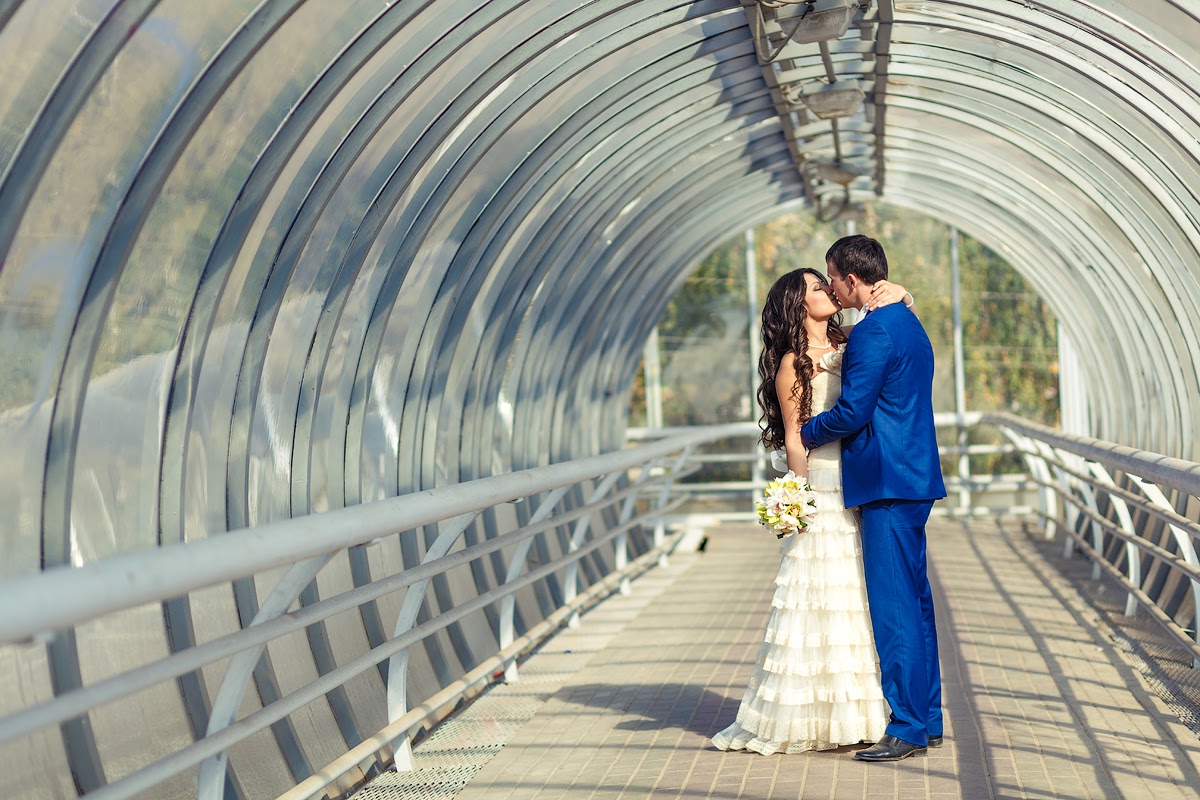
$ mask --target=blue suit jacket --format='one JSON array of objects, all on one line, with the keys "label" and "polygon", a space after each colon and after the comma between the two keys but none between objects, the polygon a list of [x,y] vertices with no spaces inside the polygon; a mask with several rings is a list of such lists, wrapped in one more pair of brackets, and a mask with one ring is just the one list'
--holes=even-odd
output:
[{"label": "blue suit jacket", "polygon": [[869,313],[852,330],[843,360],[841,397],[833,408],[815,416],[802,426],[802,437],[811,448],[841,439],[843,490],[846,508],[882,499],[935,500],[946,496],[937,448],[931,397],[934,362],[932,346],[917,317],[901,304],[892,304]]}]

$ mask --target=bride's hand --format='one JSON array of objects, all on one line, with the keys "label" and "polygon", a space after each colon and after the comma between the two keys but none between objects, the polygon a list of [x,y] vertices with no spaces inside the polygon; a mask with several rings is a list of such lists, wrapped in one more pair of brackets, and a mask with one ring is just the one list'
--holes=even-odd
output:
[{"label": "bride's hand", "polygon": [[870,295],[865,305],[865,310],[873,310],[902,301],[907,307],[911,307],[914,301],[905,288],[901,285],[882,280],[873,285]]}]

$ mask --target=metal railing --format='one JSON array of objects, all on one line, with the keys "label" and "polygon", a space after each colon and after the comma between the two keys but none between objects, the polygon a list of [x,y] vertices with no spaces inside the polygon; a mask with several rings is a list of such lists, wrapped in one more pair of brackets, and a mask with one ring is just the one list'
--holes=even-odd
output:
[{"label": "metal railing", "polygon": [[[285,567],[250,626],[0,717],[0,743],[13,741],[88,714],[91,710],[229,658],[213,704],[206,736],[91,791],[87,798],[131,798],[199,765],[196,796],[204,800],[223,797],[229,749],[364,672],[387,662],[388,725],[281,796],[293,799],[343,793],[361,780],[364,760],[393,758],[398,769],[411,768],[410,733],[502,670],[507,681],[518,680],[517,659],[563,624],[576,624],[578,611],[612,591],[628,591],[630,577],[664,560],[679,535],[668,536],[662,518],[685,499],[671,494],[671,485],[690,470],[689,456],[699,445],[731,434],[728,426],[697,430],[629,450],[468,482],[335,511],[291,519],[204,540],[109,558],[76,568],[57,568],[0,583],[0,645],[38,647],[62,631],[92,620]],[[270,642],[400,590],[406,592],[391,638],[375,648],[350,656],[331,671],[239,719],[237,715],[257,662]],[[499,610],[497,652],[440,691],[410,709],[406,690],[409,647],[487,606]],[[440,526],[420,564],[288,612],[325,565],[347,549],[430,525]],[[509,555],[503,583],[418,625],[417,615],[433,578],[507,548]],[[514,620],[517,591],[552,575],[562,576],[562,603],[541,622],[518,637]],[[528,500],[533,510],[525,525],[457,551],[464,531],[486,508]],[[536,535],[569,524],[572,532],[565,553],[547,563],[532,564],[530,549]],[[603,547],[614,565],[609,575],[582,589],[580,560]],[[652,532],[646,552],[630,559],[629,534],[636,527]],[[571,490],[582,490],[586,502],[573,508],[558,508]],[[606,525],[592,525],[607,512]]]},{"label": "metal railing", "polygon": [[[957,472],[945,475],[949,497],[934,507],[934,516],[1037,515],[1043,523],[1047,539],[1062,529],[1067,553],[1079,547],[1093,563],[1093,579],[1104,571],[1120,583],[1127,594],[1125,615],[1134,615],[1139,605],[1191,654],[1194,666],[1200,667],[1200,646],[1196,629],[1200,626],[1200,561],[1197,557],[1200,523],[1185,514],[1189,506],[1194,516],[1200,508],[1200,465],[1103,441],[1067,434],[1007,413],[935,414],[935,423],[940,430],[955,429],[954,444],[941,447],[942,459],[955,459]],[[761,479],[678,482],[672,491],[691,500],[722,497],[733,500],[738,508],[705,515],[724,520],[753,520],[749,499],[761,488]],[[971,461],[976,457],[1015,452],[1024,461],[1026,472],[994,474],[972,472]],[[765,456],[757,447],[745,446],[730,452],[696,453],[692,461],[704,465],[736,463],[763,464]],[[994,427],[1010,444],[966,444],[964,431],[981,426]],[[632,429],[632,439],[650,440],[663,435],[678,435],[687,428]],[[737,432],[748,440],[758,436],[754,423],[744,423]],[[1027,494],[1036,498],[1031,505],[1022,501]]]},{"label": "metal railing", "polygon": [[[935,414],[935,426],[955,443],[939,447],[942,459],[955,459],[956,469],[944,476],[950,498],[933,509],[934,516],[1023,515],[1036,513],[1035,507],[1025,499],[1035,497],[1039,487],[1028,472],[973,472],[972,461],[999,454],[1019,452],[1017,446],[1000,436],[998,443],[968,444],[964,433],[981,425],[984,415],[978,411],[965,414],[945,413]],[[688,495],[689,500],[725,498],[730,508],[709,513],[703,516],[728,521],[752,521],[756,518],[751,505],[752,498],[761,490],[765,475],[771,474],[768,454],[756,443],[760,430],[756,423],[746,422],[728,426],[737,434],[738,446],[725,448],[718,452],[696,452],[691,461],[701,467],[722,464],[748,464],[751,468],[745,477],[734,480],[705,480],[702,472],[699,480],[676,483],[673,492]],[[694,428],[682,427],[634,428],[628,431],[630,441],[652,441],[681,434]]]},{"label": "metal railing", "polygon": [[1045,524],[1045,536],[1052,540],[1056,529],[1064,532],[1066,555],[1079,547],[1093,562],[1093,580],[1104,571],[1120,583],[1126,593],[1125,615],[1133,616],[1139,605],[1192,655],[1193,667],[1200,667],[1200,648],[1196,630],[1200,623],[1200,561],[1197,557],[1200,523],[1184,514],[1200,508],[1200,464],[1062,432],[1007,414],[985,414],[982,423],[999,426],[1023,455],[1039,488],[1039,515]]},{"label": "metal railing", "polygon": [[[363,779],[365,763],[393,760],[398,769],[411,768],[410,733],[443,717],[455,701],[480,689],[501,672],[508,681],[518,680],[517,659],[563,625],[577,624],[580,609],[614,591],[628,591],[630,577],[663,561],[679,535],[668,535],[665,521],[673,510],[702,496],[759,491],[753,481],[685,483],[681,480],[703,465],[761,459],[749,448],[758,431],[752,423],[634,434],[642,438],[667,437],[611,454],[469,482],[336,511],[288,520],[201,541],[115,557],[74,568],[58,568],[0,583],[0,644],[11,647],[40,646],[61,631],[99,618],[281,568],[283,572],[250,626],[0,717],[0,743],[14,741],[87,714],[93,709],[228,659],[205,736],[86,795],[90,798],[131,797],[198,766],[197,797],[207,800],[223,796],[228,750],[367,670],[386,663],[388,725],[281,796],[290,800],[346,793]],[[1129,615],[1140,605],[1187,647],[1200,666],[1200,650],[1192,628],[1200,617],[1200,567],[1195,548],[1200,526],[1177,509],[1200,499],[1200,465],[1067,434],[1005,414],[939,417],[942,426],[990,425],[999,428],[1011,444],[969,447],[965,456],[1018,452],[1030,474],[976,476],[968,469],[947,481],[952,492],[947,513],[1033,512],[1043,520],[1047,537],[1062,529],[1069,547],[1079,548],[1125,587]],[[270,642],[398,591],[405,595],[391,638],[261,708],[236,717],[256,663]],[[435,694],[410,707],[407,689],[409,647],[487,607],[499,612],[495,653]],[[335,556],[349,548],[436,524],[439,530],[419,564],[290,612],[302,591]],[[503,551],[508,560],[503,582],[417,625],[418,612],[433,578]],[[516,592],[551,575],[562,577],[561,603],[543,620],[518,637],[514,617]],[[528,500],[531,515],[519,528],[464,547],[462,535],[486,508]],[[568,525],[572,531],[561,557],[535,564],[529,553],[535,536]],[[580,578],[580,560],[601,549],[612,556],[613,571],[584,588]],[[1009,496],[1027,488],[1037,495],[1036,508],[989,506],[974,498]],[[1146,589],[1166,569],[1169,587],[1187,583],[1191,607],[1179,601],[1179,592]],[[645,552],[633,559],[629,550],[630,531],[638,527],[648,532]],[[700,453],[702,447],[739,441],[737,453]],[[583,502],[568,509],[562,499],[581,490]],[[953,446],[943,454],[965,455]]]}]

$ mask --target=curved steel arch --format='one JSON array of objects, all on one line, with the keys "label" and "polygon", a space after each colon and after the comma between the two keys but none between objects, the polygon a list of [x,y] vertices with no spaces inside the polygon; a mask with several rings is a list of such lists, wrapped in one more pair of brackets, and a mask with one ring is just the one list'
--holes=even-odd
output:
[{"label": "curved steel arch", "polygon": [[[1198,360],[1192,321],[1200,301],[1194,268],[1196,204],[1182,175],[1195,174],[1194,140],[1196,100],[1136,60],[1112,39],[1082,35],[1071,22],[1005,3],[948,4],[945,13],[913,14],[913,26],[896,26],[888,70],[899,78],[889,89],[889,177],[887,197],[928,210],[933,195],[951,194],[950,209],[965,203],[980,207],[966,196],[990,186],[994,171],[981,150],[988,144],[1019,148],[1037,162],[1035,169],[1005,159],[1006,172],[1021,171],[1011,190],[987,197],[993,206],[964,226],[995,246],[1021,229],[989,230],[997,222],[996,206],[1006,202],[1027,209],[1036,207],[1057,176],[1063,189],[1091,191],[1081,208],[1063,210],[1044,203],[1028,216],[1046,227],[1054,217],[1075,216],[1075,222],[1059,221],[1056,247],[1069,271],[1050,274],[1055,291],[1046,295],[1068,329],[1079,336],[1078,308],[1108,319],[1094,332],[1107,335],[1076,340],[1105,342],[1116,329],[1139,346],[1131,347],[1118,340],[1085,352],[1095,414],[1106,435],[1182,454],[1193,447]],[[1134,389],[1134,397],[1104,389],[1103,376],[1113,369],[1136,375],[1151,361],[1154,379]],[[1110,64],[1112,75],[1138,75],[1143,89],[1096,81],[1095,60]],[[1097,270],[1096,279],[1112,288],[1106,294],[1071,284],[1087,266]],[[1045,242],[1028,250],[1035,257],[1015,264],[1032,279],[1043,266]],[[1130,277],[1130,261],[1141,263],[1153,282]],[[1158,92],[1163,105],[1145,109],[1148,86]],[[1110,231],[1090,229],[1083,219],[1109,219]],[[958,180],[936,176],[953,160]],[[1165,324],[1147,330],[1143,318],[1162,319]],[[1106,99],[1105,116],[1095,119],[1096,104]],[[1165,152],[1188,157],[1169,164]],[[1143,314],[1128,314],[1126,306],[1143,306]],[[971,139],[963,139],[966,126],[978,129]],[[1070,144],[1062,139],[1064,129],[1076,139]],[[1144,387],[1152,393],[1139,401],[1137,394]],[[1035,23],[1041,23],[1042,39],[1034,35]]]},{"label": "curved steel arch", "polygon": [[[864,82],[866,110],[832,125],[787,111],[779,79],[825,80],[817,49],[788,46],[782,69],[760,66],[741,5],[728,0],[408,1],[370,9],[325,0],[87,5],[80,0],[76,23],[92,29],[56,37],[33,2],[0,2],[0,67],[36,63],[0,100],[0,341],[8,371],[0,401],[0,444],[9,455],[0,491],[18,513],[0,524],[0,563],[9,574],[125,548],[163,545],[296,515],[619,447],[627,395],[644,339],[687,272],[721,240],[786,208],[805,207],[832,188],[812,179],[812,159],[871,159],[875,172],[851,183],[852,200],[883,199],[949,220],[1007,256],[1047,300],[1080,350],[1094,436],[1194,458],[1200,393],[1200,205],[1192,188],[1200,182],[1200,7],[1182,0],[1127,4],[1096,0],[875,2],[859,13],[858,30],[832,45],[830,63]],[[385,672],[373,670],[278,724],[275,737],[233,752],[230,795],[279,790],[380,724]],[[387,598],[278,644],[256,670],[258,703],[384,639],[400,603]],[[219,596],[181,597],[108,630],[136,643],[130,653],[184,649],[249,621],[276,576],[258,576]],[[479,614],[446,629],[413,654],[409,692],[420,701],[497,649],[494,618]],[[120,761],[109,733],[156,709],[148,698],[63,725],[61,749],[80,788],[101,785]],[[435,531],[415,531],[333,560],[301,596],[304,603],[420,561]],[[47,656],[53,676],[33,692],[58,693],[99,675],[104,631],[58,638]],[[205,728],[212,675],[181,678],[165,734],[183,740]],[[157,248],[189,295],[181,305],[138,312],[135,303]],[[430,608],[496,585],[504,573],[478,563],[466,578],[435,581]],[[152,78],[164,48],[181,48],[195,66],[174,94]],[[171,340],[101,364],[105,347],[156,323]],[[518,628],[538,622],[552,577],[517,595]],[[170,247],[154,228],[176,214],[191,242]],[[497,536],[509,522],[487,513],[464,538]],[[552,534],[537,540],[538,558],[551,558],[565,542]],[[102,445],[127,431],[133,417],[141,446]],[[113,528],[146,516],[154,528],[122,535]],[[1140,376],[1128,390],[1113,391],[1112,374]],[[140,48],[163,25],[177,38]],[[38,772],[33,761],[13,766],[17,777]],[[596,555],[590,579],[609,567]]]}]

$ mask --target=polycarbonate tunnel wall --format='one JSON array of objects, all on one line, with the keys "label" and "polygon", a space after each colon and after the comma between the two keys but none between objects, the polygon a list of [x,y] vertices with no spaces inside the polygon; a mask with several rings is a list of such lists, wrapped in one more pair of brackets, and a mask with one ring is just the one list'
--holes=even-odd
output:
[{"label": "polycarbonate tunnel wall", "polygon": [[1200,232],[1200,95],[1200,2],[1021,1],[993,0],[989,2],[897,2],[888,64],[885,199],[949,220],[1004,254],[1046,298],[1080,357],[1094,436],[1193,460],[1200,457]]},{"label": "polycarbonate tunnel wall", "polygon": [[678,274],[723,237],[802,191],[771,108],[740,10],[722,2],[270,2],[143,2],[7,3],[0,49],[0,162],[7,167],[0,197],[5,413],[2,434],[14,517],[5,521],[8,570],[99,556],[599,451],[620,445],[630,361]]},{"label": "polycarbonate tunnel wall", "polygon": [[[71,564],[616,448],[622,445],[632,363],[680,275],[721,240],[803,193],[739,8],[724,2],[397,2],[196,0],[31,0],[0,3],[0,329],[4,376],[0,416],[0,577]],[[2,651],[4,707],[23,705],[248,624],[269,584],[242,581],[57,637],[48,647]],[[45,796],[68,797],[126,772],[149,751],[166,752],[202,734],[220,673],[205,671],[137,695],[0,754],[14,786],[58,785]],[[233,750],[231,797],[273,797],[387,724],[383,679],[374,669]],[[399,599],[386,599],[372,617],[341,618],[273,646],[255,672],[254,708],[380,642],[395,621]],[[430,638],[411,663],[410,702],[419,703],[497,650],[494,620],[478,617]],[[356,550],[326,569],[302,599],[306,603],[419,561],[433,530]],[[503,581],[499,573],[474,572],[475,587],[436,581],[428,602],[444,607]],[[518,633],[545,616],[549,579],[518,596]],[[485,515],[471,536],[494,535],[530,512],[520,505]],[[585,586],[611,566],[598,554],[583,565]],[[532,557],[555,558],[562,538],[547,536]],[[190,796],[186,775],[157,796]]]},{"label": "polycarbonate tunnel wall", "polygon": [[[805,201],[803,126],[782,124],[740,2],[231,0],[0,0],[0,504],[0,577],[90,560],[620,447],[630,386],[645,338],[685,273],[724,238]],[[1093,436],[1196,459],[1200,305],[1196,187],[1200,185],[1200,2],[896,2],[869,3],[869,33],[830,45],[836,64],[871,63],[879,79],[865,98],[881,141],[880,196],[955,223],[1008,257],[1050,302],[1078,356]],[[165,652],[234,629],[255,612],[256,587],[241,585],[148,609],[130,630],[87,629],[37,652],[7,653],[0,698],[44,697],[146,657],[119,643]],[[125,768],[130,724],[167,748],[202,732],[212,676],[198,675],[99,713],[3,763],[60,777],[56,798]],[[382,725],[382,680],[374,671],[233,754],[235,796],[272,796]],[[261,666],[255,683],[263,699],[379,637],[365,619],[296,640]],[[491,630],[479,625],[438,636],[414,665],[414,699],[426,697],[492,648]],[[414,534],[386,554],[349,554],[335,591],[363,580],[380,557],[392,568],[418,560],[425,540]],[[527,625],[543,612],[534,591],[519,606]],[[437,587],[436,598],[493,584],[496,576],[476,575],[477,587]]]}]

